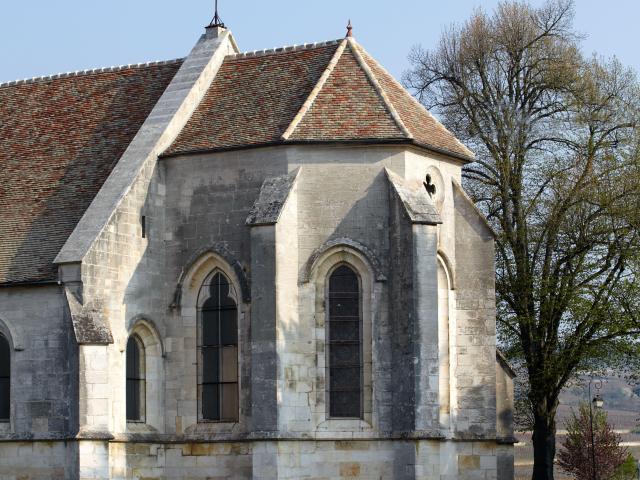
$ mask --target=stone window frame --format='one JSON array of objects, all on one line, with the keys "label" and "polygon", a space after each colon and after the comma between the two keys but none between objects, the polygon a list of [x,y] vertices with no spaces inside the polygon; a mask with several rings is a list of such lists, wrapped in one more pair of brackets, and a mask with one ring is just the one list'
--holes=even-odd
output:
[{"label": "stone window frame", "polygon": [[[223,424],[238,424],[240,417],[240,393],[241,395],[240,382],[241,375],[240,366],[241,362],[240,345],[240,334],[241,336],[240,321],[241,299],[239,286],[220,268],[216,267],[204,278],[199,290],[196,304],[197,308],[196,347],[198,350],[196,360],[197,364],[197,409],[198,423]],[[218,420],[214,419],[205,419],[202,415],[202,370],[201,359],[202,315],[202,305],[204,302],[201,298],[202,291],[209,280],[215,277],[219,273],[223,275],[229,283],[233,290],[234,298],[236,305],[236,310],[237,322],[236,327],[237,331],[236,354],[237,360],[236,367],[237,369],[236,374],[237,380],[236,384],[237,404],[237,419],[233,420],[223,419]]]},{"label": "stone window frame", "polygon": [[[449,258],[442,249],[438,249],[437,256],[438,306],[442,300],[446,300],[446,315],[445,317],[438,310],[438,327],[439,335],[438,356],[439,360],[438,371],[439,384],[438,388],[439,402],[439,428],[448,435],[452,435],[452,429],[457,399],[456,394],[456,379],[454,373],[456,366],[456,349],[455,344],[456,324],[455,279]],[[444,288],[440,285],[441,279],[444,284]],[[443,296],[443,291],[446,291],[446,299]],[[440,336],[446,334],[444,341]]]},{"label": "stone window frame", "polygon": [[10,410],[8,419],[0,419],[0,434],[7,434],[14,431],[15,399],[14,395],[15,389],[16,376],[14,375],[15,369],[15,353],[18,349],[15,343],[14,337],[9,324],[0,319],[0,333],[7,341],[10,354],[10,367],[9,388]]},{"label": "stone window frame", "polygon": [[[164,428],[164,420],[165,416],[164,407],[164,363],[165,353],[163,341],[153,321],[145,317],[135,317],[130,323],[132,324],[127,334],[126,339],[137,337],[142,344],[144,357],[145,371],[145,387],[144,404],[142,408],[143,414],[141,420],[132,420],[126,419],[126,383],[125,386],[125,402],[124,407],[126,430],[133,433],[151,431],[162,432]],[[126,378],[126,343],[124,350],[125,354],[123,378]]]},{"label": "stone window frame", "polygon": [[[374,412],[373,408],[374,388],[373,369],[373,316],[377,301],[374,286],[376,276],[370,262],[361,252],[347,245],[340,244],[329,248],[316,258],[311,269],[310,276],[315,288],[316,361],[317,369],[316,404],[323,406],[321,429],[340,431],[367,430],[372,428]],[[343,264],[349,266],[358,275],[360,286],[362,351],[362,416],[358,418],[334,418],[329,415],[329,399],[327,372],[328,368],[328,346],[326,340],[328,321],[328,280],[335,268]]]},{"label": "stone window frame", "polygon": [[[125,403],[126,421],[129,423],[146,423],[146,405],[147,401],[146,384],[146,351],[143,341],[136,332],[128,336],[125,352],[126,386],[125,384]],[[136,382],[136,389],[140,389],[139,394],[137,418],[129,418],[128,414],[129,406],[128,396],[129,392],[129,381],[132,380]],[[139,358],[138,375],[135,379],[129,376],[129,345],[131,341],[137,349],[137,353]]]},{"label": "stone window frame", "polygon": [[[0,377],[0,379],[6,380],[7,384],[6,385],[7,389],[6,393],[8,397],[5,407],[8,407],[7,417],[0,417],[0,422],[6,423],[10,423],[11,417],[11,380],[12,376],[11,373],[12,367],[11,350],[11,346],[10,342],[2,332],[0,332],[0,347],[3,352],[2,358],[5,356],[5,348],[8,359],[8,365],[6,369],[6,376]],[[3,389],[3,397],[5,392]]]},{"label": "stone window frame", "polygon": [[[246,401],[248,383],[242,379],[246,369],[250,368],[245,357],[250,350],[249,339],[250,310],[249,309],[250,295],[248,282],[240,264],[223,245],[216,244],[202,249],[192,256],[180,276],[177,289],[179,293],[179,301],[174,301],[172,307],[177,309],[184,325],[188,325],[192,330],[194,342],[197,338],[198,311],[197,306],[198,294],[202,285],[208,276],[216,269],[222,271],[232,284],[238,296],[238,369],[239,412],[238,422],[199,421],[198,400],[191,417],[185,418],[183,432],[191,434],[225,434],[242,430],[247,423],[246,412],[247,408]],[[197,393],[197,365],[194,364],[195,374],[191,377],[194,381],[193,388]],[[194,350],[193,359],[198,354]]]},{"label": "stone window frame", "polygon": [[[361,276],[357,269],[352,266],[349,262],[343,261],[333,265],[327,273],[325,281],[325,376],[325,392],[326,418],[333,420],[360,420],[364,419],[364,365],[365,361],[364,354],[364,324],[363,320],[364,312],[363,304],[364,304],[362,282]],[[358,283],[359,321],[360,363],[360,409],[360,415],[356,417],[351,417],[331,416],[330,411],[331,406],[330,397],[331,392],[330,388],[329,373],[331,368],[329,350],[329,344],[326,340],[329,335],[329,330],[331,324],[329,306],[331,301],[330,296],[330,280],[335,271],[343,265],[355,273]]]}]

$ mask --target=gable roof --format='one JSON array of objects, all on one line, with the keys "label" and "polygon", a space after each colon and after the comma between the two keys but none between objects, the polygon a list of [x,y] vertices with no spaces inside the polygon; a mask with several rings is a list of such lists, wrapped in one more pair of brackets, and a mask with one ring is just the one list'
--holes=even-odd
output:
[{"label": "gable roof", "polygon": [[0,85],[0,284],[52,281],[58,277],[52,262],[64,243],[182,63],[173,61],[83,72],[9,83]]},{"label": "gable roof", "polygon": [[227,149],[290,143],[331,142],[393,142],[414,144],[467,161],[473,160],[473,154],[447,130],[353,39],[349,38],[317,44],[276,49],[269,51],[231,55],[226,58],[204,99],[172,145],[164,152],[163,156]]}]

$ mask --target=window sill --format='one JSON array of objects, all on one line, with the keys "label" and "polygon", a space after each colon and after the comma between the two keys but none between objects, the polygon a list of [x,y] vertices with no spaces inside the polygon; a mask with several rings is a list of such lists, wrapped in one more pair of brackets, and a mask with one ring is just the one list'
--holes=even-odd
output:
[{"label": "window sill", "polygon": [[206,435],[210,435],[236,433],[240,432],[243,428],[241,422],[232,422],[206,421],[200,420],[195,424],[191,425],[185,429],[185,434]]},{"label": "window sill", "polygon": [[239,423],[238,419],[233,421],[217,420],[211,420],[199,419],[197,424],[204,424],[225,425],[234,425]]},{"label": "window sill", "polygon": [[133,421],[127,420],[126,424],[125,433],[140,433],[144,434],[149,433],[158,433],[157,429],[153,427],[145,422],[141,421]]},{"label": "window sill", "polygon": [[365,431],[369,432],[373,430],[373,427],[369,420],[357,417],[329,417],[325,419],[325,421],[320,423],[317,428],[318,431],[329,432],[344,432]]}]

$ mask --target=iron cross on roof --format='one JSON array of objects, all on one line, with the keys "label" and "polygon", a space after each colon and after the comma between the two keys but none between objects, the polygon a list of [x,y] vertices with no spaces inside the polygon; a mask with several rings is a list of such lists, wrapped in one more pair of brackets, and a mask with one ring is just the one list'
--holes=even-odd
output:
[{"label": "iron cross on roof", "polygon": [[215,0],[215,13],[213,18],[209,26],[210,27],[216,27],[225,28],[225,26],[220,17],[218,13],[218,0]]}]

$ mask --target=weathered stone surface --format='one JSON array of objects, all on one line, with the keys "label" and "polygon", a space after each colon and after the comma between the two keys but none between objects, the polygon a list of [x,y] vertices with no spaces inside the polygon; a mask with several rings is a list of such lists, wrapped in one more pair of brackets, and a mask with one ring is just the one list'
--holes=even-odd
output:
[{"label": "weathered stone surface", "polygon": [[257,200],[253,206],[246,221],[247,225],[267,225],[277,223],[280,216],[281,212],[299,174],[300,168],[291,173],[276,177],[271,177],[264,180]]},{"label": "weathered stone surface", "polygon": [[113,337],[103,312],[99,305],[83,306],[78,300],[75,295],[65,288],[65,295],[70,313],[77,344],[106,344],[113,343]]},{"label": "weathered stone surface", "polygon": [[[458,422],[455,426],[456,436],[466,439],[478,439],[483,437],[496,435],[496,373],[495,358],[496,352],[495,312],[494,233],[455,180],[452,180],[452,187],[455,210],[456,246],[456,274],[457,282],[456,295],[457,321],[456,334],[458,347],[456,379],[458,383]],[[491,389],[483,388],[483,385],[493,385]]]},{"label": "weathered stone surface", "polygon": [[432,225],[443,223],[438,212],[427,191],[424,185],[416,181],[407,181],[387,168],[386,173],[393,190],[398,196],[405,208],[407,214],[413,223],[427,224]]}]

